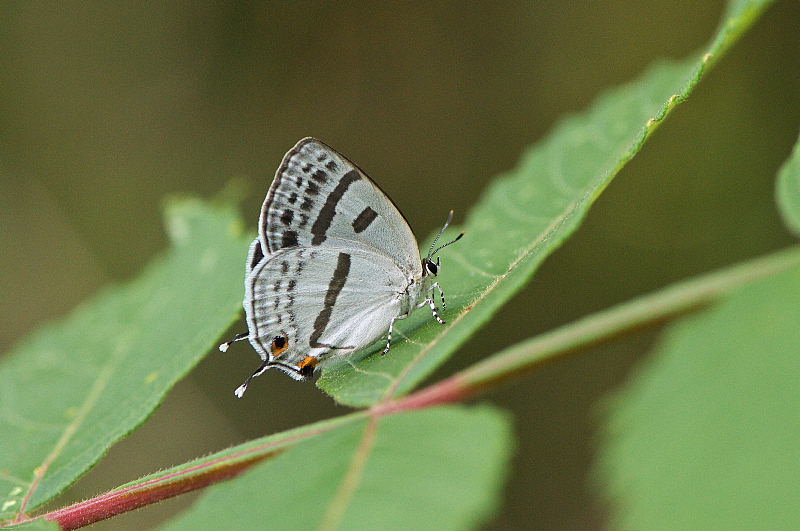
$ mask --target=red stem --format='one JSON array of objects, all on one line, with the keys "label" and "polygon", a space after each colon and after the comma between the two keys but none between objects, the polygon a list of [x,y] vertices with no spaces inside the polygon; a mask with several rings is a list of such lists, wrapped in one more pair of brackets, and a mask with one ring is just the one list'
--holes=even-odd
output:
[{"label": "red stem", "polygon": [[[48,513],[44,516],[47,520],[56,521],[63,530],[73,530],[122,513],[126,512],[234,477],[255,464],[282,451],[277,450],[265,454],[254,456],[246,460],[226,464],[198,472],[198,469],[207,468],[208,464],[199,465],[193,469],[185,470],[124,489],[106,493],[95,498],[74,504],[65,508]],[[192,472],[197,472],[189,476],[180,477]]]},{"label": "red stem", "polygon": [[[62,530],[72,530],[154,503],[222,481],[233,478],[259,462],[280,453],[282,449],[276,450],[239,460],[244,455],[264,450],[263,446],[234,455],[223,457],[121,489],[108,492],[96,497],[43,515],[45,519],[57,522]],[[452,377],[400,399],[378,404],[370,411],[371,415],[378,416],[404,411],[419,409],[460,400],[472,394],[477,389],[471,388],[462,378]]]},{"label": "red stem", "polygon": [[478,388],[470,385],[466,380],[457,374],[410,395],[398,399],[376,404],[371,411],[372,415],[377,416],[411,410],[423,409],[429,407],[462,400],[477,392]]}]

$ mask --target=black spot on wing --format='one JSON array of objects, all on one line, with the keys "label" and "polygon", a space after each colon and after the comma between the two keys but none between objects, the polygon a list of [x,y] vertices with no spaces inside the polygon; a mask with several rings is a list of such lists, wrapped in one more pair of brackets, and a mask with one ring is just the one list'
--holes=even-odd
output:
[{"label": "black spot on wing", "polygon": [[314,182],[310,181],[309,181],[307,185],[306,191],[309,195],[313,195],[315,196],[319,194],[320,189],[318,184]]},{"label": "black spot on wing", "polygon": [[352,223],[353,228],[356,233],[360,233],[364,231],[376,218],[378,213],[369,207],[366,207],[355,219]]},{"label": "black spot on wing", "polygon": [[315,366],[309,364],[302,367],[299,372],[301,376],[305,379],[308,379],[312,377],[315,369]]},{"label": "black spot on wing", "polygon": [[336,213],[335,208],[351,184],[359,180],[361,176],[357,170],[351,170],[341,178],[334,190],[328,195],[323,206],[320,210],[315,221],[311,229],[313,236],[312,241],[312,245],[319,245],[327,239],[326,233],[329,228]]},{"label": "black spot on wing", "polygon": [[303,202],[300,207],[303,210],[307,211],[311,211],[314,207],[314,203],[310,198],[306,197],[305,197]]},{"label": "black spot on wing", "polygon": [[296,192],[292,192],[288,199],[289,204],[290,204],[294,205],[297,201],[298,197],[298,195]]},{"label": "black spot on wing", "polygon": [[292,222],[294,214],[294,211],[290,209],[286,209],[283,213],[280,218],[280,221],[286,226],[290,226]]},{"label": "black spot on wing", "polygon": [[326,172],[320,169],[318,169],[312,174],[312,178],[318,182],[323,184],[327,182],[327,176]]},{"label": "black spot on wing", "polygon": [[298,234],[296,231],[287,231],[282,234],[281,248],[291,247],[295,247],[299,245]]}]

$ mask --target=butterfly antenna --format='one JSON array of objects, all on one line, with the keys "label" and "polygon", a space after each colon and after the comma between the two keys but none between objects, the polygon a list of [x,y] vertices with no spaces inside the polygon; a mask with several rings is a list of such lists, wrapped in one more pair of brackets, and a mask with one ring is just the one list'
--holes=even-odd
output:
[{"label": "butterfly antenna", "polygon": [[[430,258],[435,254],[434,249],[437,242],[443,233],[448,227],[452,220],[454,211],[450,210],[446,221],[444,225],[437,235],[434,239],[430,247],[427,257]],[[444,246],[449,245],[448,243]]]},{"label": "butterfly antenna", "polygon": [[429,259],[438,253],[442,249],[458,241],[463,237],[465,233],[461,232],[456,238],[440,246],[434,250],[434,247],[439,238],[449,225],[451,223],[453,215],[453,209],[449,213],[447,220],[444,226],[437,235],[432,244],[428,254],[428,259]]},{"label": "butterfly antenna", "polygon": [[444,244],[439,247],[433,252],[432,256],[439,252],[442,249],[460,240],[465,234],[466,233],[462,232],[456,238],[449,242]]}]

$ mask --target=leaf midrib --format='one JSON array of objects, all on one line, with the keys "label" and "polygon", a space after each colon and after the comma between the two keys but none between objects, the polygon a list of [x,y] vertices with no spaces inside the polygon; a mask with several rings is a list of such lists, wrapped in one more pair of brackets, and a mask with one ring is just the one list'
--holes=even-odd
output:
[{"label": "leaf midrib", "polygon": [[380,416],[372,415],[362,434],[359,444],[347,468],[346,472],[338,486],[320,522],[319,530],[337,529],[341,523],[355,493],[362,480],[367,461],[374,446]]},{"label": "leaf midrib", "polygon": [[62,433],[52,450],[45,458],[42,463],[34,469],[35,478],[29,485],[28,490],[20,504],[17,514],[13,521],[17,521],[24,517],[24,513],[33,496],[50,467],[62,453],[69,442],[94,408],[109,383],[122,356],[111,357],[109,363],[102,369],[86,396],[78,412],[71,422],[66,424]]},{"label": "leaf midrib", "polygon": [[463,306],[463,310],[457,314],[451,325],[443,330],[424,346],[420,351],[402,370],[386,390],[378,403],[385,402],[396,397],[399,388],[407,376],[420,362],[426,358],[445,336],[465,318],[467,314],[485,299],[517,268],[522,261],[529,257],[538,246],[558,230],[566,221],[572,212],[585,202],[588,195],[584,195],[581,199],[569,203],[567,208],[552,221],[545,230],[534,240],[524,247],[514,260],[510,263],[505,272],[495,276],[489,284],[479,295]]}]

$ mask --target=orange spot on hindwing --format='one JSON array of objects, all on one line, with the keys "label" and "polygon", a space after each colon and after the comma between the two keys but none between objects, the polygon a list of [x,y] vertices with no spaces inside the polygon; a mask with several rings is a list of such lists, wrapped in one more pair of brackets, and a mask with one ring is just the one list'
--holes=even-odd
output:
[{"label": "orange spot on hindwing", "polygon": [[275,336],[271,342],[271,355],[273,359],[279,357],[284,354],[287,350],[289,346],[289,342],[288,337],[284,334],[280,334],[282,335]]},{"label": "orange spot on hindwing", "polygon": [[298,368],[302,376],[307,379],[313,375],[314,369],[318,364],[319,360],[312,356],[307,356],[299,363]]},{"label": "orange spot on hindwing", "polygon": [[319,363],[318,359],[312,356],[306,356],[301,362],[298,366],[301,370],[302,369],[309,366],[313,368],[314,367]]}]

